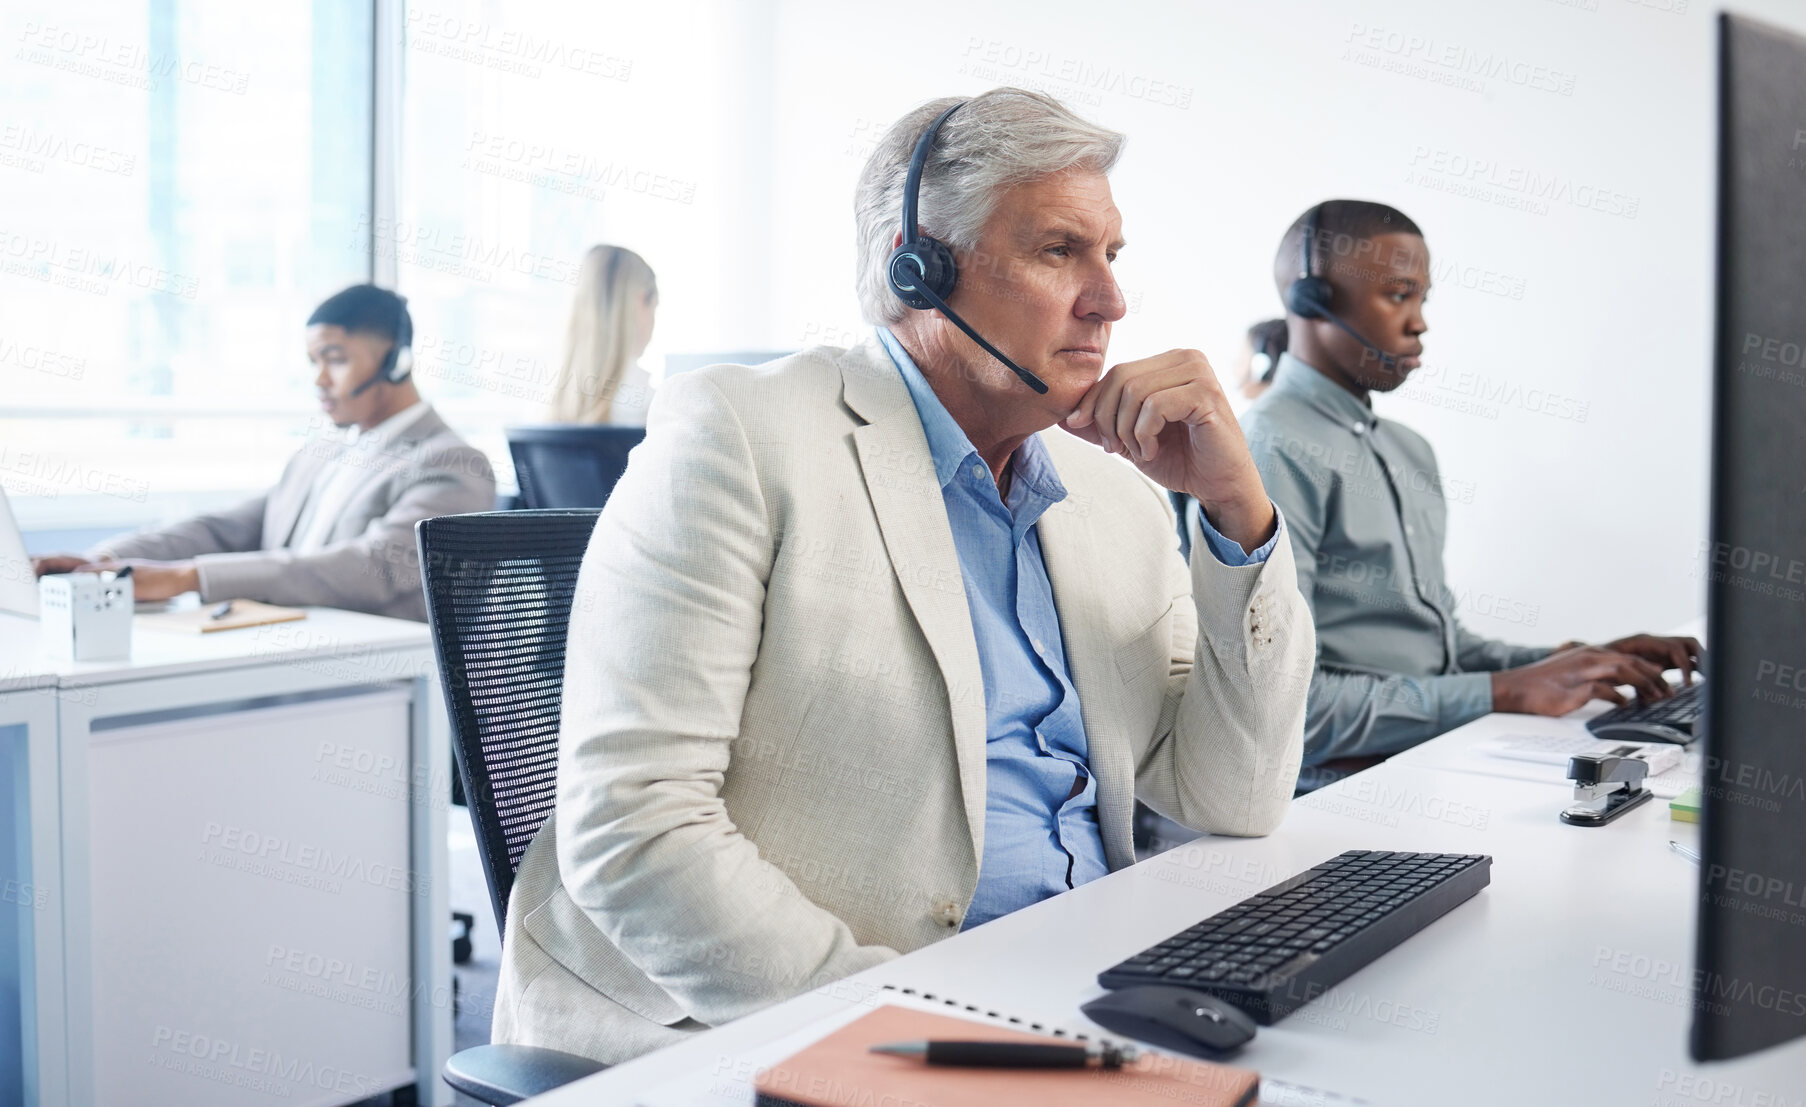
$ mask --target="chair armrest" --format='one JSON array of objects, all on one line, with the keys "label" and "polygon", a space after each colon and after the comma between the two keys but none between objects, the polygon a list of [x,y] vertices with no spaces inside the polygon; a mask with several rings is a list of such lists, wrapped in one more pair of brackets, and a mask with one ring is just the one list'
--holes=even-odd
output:
[{"label": "chair armrest", "polygon": [[562,1086],[606,1068],[606,1064],[572,1054],[550,1049],[516,1045],[490,1044],[465,1049],[453,1055],[445,1064],[442,1077],[451,1087],[486,1104],[503,1107]]}]

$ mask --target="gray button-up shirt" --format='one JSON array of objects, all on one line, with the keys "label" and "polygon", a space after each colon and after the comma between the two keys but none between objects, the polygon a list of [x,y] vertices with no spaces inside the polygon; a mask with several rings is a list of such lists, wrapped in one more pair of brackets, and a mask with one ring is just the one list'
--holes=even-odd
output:
[{"label": "gray button-up shirt", "polygon": [[1289,353],[1280,359],[1273,385],[1243,416],[1243,429],[1269,495],[1284,515],[1296,554],[1301,592],[1314,610],[1319,664],[1309,694],[1305,740],[1306,766],[1341,757],[1397,753],[1491,711],[1490,671],[1524,665],[1549,655],[1549,649],[1513,646],[1468,632],[1455,617],[1456,597],[1444,578],[1445,496],[1434,453],[1426,439],[1394,421],[1377,419],[1368,405]]}]

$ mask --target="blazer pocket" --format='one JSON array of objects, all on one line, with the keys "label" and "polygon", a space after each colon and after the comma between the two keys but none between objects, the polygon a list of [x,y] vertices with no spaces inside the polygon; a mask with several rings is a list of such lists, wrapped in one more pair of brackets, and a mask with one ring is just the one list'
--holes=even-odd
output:
[{"label": "blazer pocket", "polygon": [[1170,618],[1172,610],[1170,605],[1147,627],[1116,648],[1114,658],[1122,683],[1128,684],[1144,675],[1158,664],[1158,672],[1165,673],[1170,662],[1172,632]]},{"label": "blazer pocket", "polygon": [[546,902],[523,917],[523,926],[546,953],[591,987],[644,1018],[668,1027],[689,1017],[677,1001],[655,983],[602,933],[561,887]]}]

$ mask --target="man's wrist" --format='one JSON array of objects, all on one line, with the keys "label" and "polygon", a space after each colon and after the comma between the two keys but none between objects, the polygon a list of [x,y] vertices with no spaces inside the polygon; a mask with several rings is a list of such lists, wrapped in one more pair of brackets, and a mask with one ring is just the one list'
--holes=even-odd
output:
[{"label": "man's wrist", "polygon": [[1517,707],[1512,689],[1512,683],[1508,675],[1509,670],[1501,670],[1490,673],[1492,701],[1492,711],[1516,713]]},{"label": "man's wrist", "polygon": [[176,589],[177,594],[187,591],[199,592],[201,587],[197,563],[191,560],[180,564],[182,574],[179,582],[180,587]]},{"label": "man's wrist", "polygon": [[1253,553],[1273,537],[1277,526],[1277,512],[1271,501],[1263,495],[1258,501],[1209,501],[1199,498],[1200,510],[1218,534],[1240,546],[1245,553]]}]

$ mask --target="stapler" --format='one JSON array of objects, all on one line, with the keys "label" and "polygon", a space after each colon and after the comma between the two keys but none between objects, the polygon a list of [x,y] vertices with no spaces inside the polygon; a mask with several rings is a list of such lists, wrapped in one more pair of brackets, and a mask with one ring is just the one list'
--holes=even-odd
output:
[{"label": "stapler", "polygon": [[1650,765],[1642,759],[1608,754],[1581,754],[1570,757],[1567,776],[1575,781],[1574,804],[1560,812],[1561,820],[1572,825],[1591,827],[1603,826],[1628,810],[1649,800],[1652,794],[1644,785]]}]

